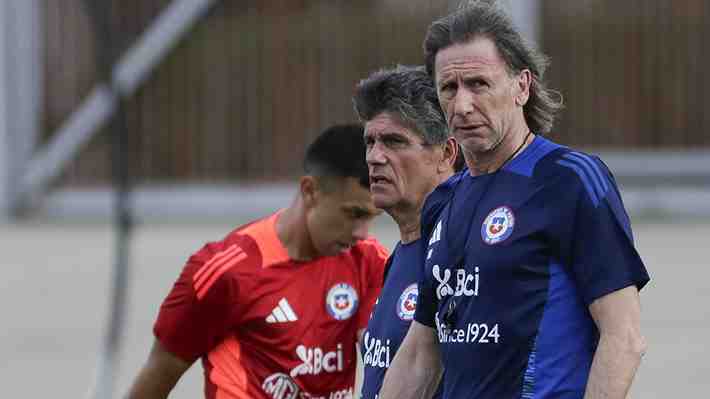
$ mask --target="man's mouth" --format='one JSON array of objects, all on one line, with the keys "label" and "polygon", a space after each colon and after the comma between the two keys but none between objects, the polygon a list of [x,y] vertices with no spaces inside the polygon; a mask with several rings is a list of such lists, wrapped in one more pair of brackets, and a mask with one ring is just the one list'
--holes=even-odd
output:
[{"label": "man's mouth", "polygon": [[467,132],[472,132],[477,130],[483,127],[485,125],[479,124],[467,124],[465,125],[457,125],[455,126],[455,130],[457,130]]},{"label": "man's mouth", "polygon": [[380,184],[384,184],[391,183],[389,179],[382,175],[371,175],[370,178],[370,183],[374,185]]}]

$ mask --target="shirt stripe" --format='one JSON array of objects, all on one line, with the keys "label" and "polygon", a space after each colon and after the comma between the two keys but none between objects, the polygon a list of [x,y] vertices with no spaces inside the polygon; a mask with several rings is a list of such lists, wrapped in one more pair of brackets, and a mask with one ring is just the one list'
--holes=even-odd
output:
[{"label": "shirt stripe", "polygon": [[290,306],[288,302],[285,298],[283,298],[279,301],[279,305],[287,317],[289,321],[294,321],[298,320],[298,318],[295,313]]},{"label": "shirt stripe", "polygon": [[239,252],[240,248],[236,245],[232,245],[225,250],[217,253],[196,272],[193,277],[193,282],[196,282],[201,279],[204,274],[209,270],[213,270],[212,268],[215,264],[220,263],[223,259],[231,256]]},{"label": "shirt stripe", "polygon": [[197,298],[202,299],[207,292],[216,281],[227,271],[243,260],[247,258],[246,254],[242,252],[234,258],[229,261],[223,265],[217,270],[213,273],[207,282],[200,287],[197,292]]},{"label": "shirt stripe", "polygon": [[606,179],[601,172],[596,162],[586,155],[580,153],[572,152],[564,155],[564,157],[570,160],[578,160],[578,163],[588,171],[595,185],[599,190],[600,198],[604,197],[609,188]]},{"label": "shirt stripe", "polygon": [[584,170],[577,164],[569,161],[563,160],[558,160],[557,163],[565,167],[572,169],[580,178],[589,196],[595,207],[597,207],[600,201],[600,199],[594,187],[590,181],[590,178]]},{"label": "shirt stripe", "polygon": [[199,276],[195,275],[193,279],[194,284],[193,284],[195,291],[200,291],[207,281],[211,280],[216,271],[220,270],[225,264],[230,263],[235,257],[246,256],[242,249],[235,245],[233,245],[229,248],[235,248],[224,256],[220,256],[218,260],[216,256],[207,263],[200,271]]}]

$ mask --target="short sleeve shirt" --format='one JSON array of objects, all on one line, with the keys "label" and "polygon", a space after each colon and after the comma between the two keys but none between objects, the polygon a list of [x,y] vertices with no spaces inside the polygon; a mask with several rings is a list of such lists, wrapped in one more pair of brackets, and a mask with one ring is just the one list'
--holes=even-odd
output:
[{"label": "short sleeve shirt", "polygon": [[634,246],[631,227],[613,176],[605,165],[596,157],[561,146],[541,137],[537,137],[524,151],[498,172],[474,177],[467,170],[451,179],[439,192],[439,202],[426,204],[424,217],[433,227],[425,233],[429,239],[415,320],[437,330],[444,363],[444,398],[579,398],[583,396],[598,338],[598,332],[587,308],[594,300],[617,290],[634,285],[640,289],[649,281],[648,273]]},{"label": "short sleeve shirt", "polygon": [[305,263],[291,260],[276,235],[275,222],[279,213],[237,229],[220,241],[207,244],[190,258],[161,307],[154,329],[155,336],[168,351],[188,361],[202,359],[205,372],[205,394],[207,398],[323,398],[352,396],[356,362],[355,344],[358,330],[364,329],[381,286],[386,250],[374,239],[364,240],[337,256],[323,257]]},{"label": "short sleeve shirt", "polygon": [[[406,334],[413,319],[418,300],[418,282],[423,276],[423,238],[418,240],[405,244],[400,243],[396,246],[389,259],[383,288],[363,337],[363,341],[360,349],[363,361],[364,376],[362,386],[361,399],[377,399],[385,374]],[[433,398],[439,398],[438,392]]]}]

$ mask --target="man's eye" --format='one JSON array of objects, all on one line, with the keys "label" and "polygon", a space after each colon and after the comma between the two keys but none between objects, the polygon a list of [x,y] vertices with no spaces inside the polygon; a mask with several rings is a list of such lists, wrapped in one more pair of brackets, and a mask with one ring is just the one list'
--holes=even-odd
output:
[{"label": "man's eye", "polygon": [[441,92],[449,92],[453,90],[454,88],[454,84],[450,83],[445,83],[447,84],[442,85],[440,89]]},{"label": "man's eye", "polygon": [[484,81],[480,79],[474,79],[468,83],[470,87],[475,88],[480,88],[488,86],[486,85],[488,84]]},{"label": "man's eye", "polygon": [[404,141],[398,138],[392,137],[391,138],[387,138],[383,140],[386,145],[391,146],[395,145],[402,144]]}]

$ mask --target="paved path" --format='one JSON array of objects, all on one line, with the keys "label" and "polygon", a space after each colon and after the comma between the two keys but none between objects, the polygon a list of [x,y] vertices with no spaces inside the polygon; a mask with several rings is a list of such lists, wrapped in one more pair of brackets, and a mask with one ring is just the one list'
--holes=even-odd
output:
[{"label": "paved path", "polygon": [[[3,397],[44,398],[83,398],[94,372],[98,347],[103,337],[110,283],[113,238],[110,226],[93,224],[27,224],[23,225],[0,225],[1,268],[3,276],[0,280],[0,392]],[[632,398],[705,398],[710,390],[710,287],[710,262],[706,253],[710,248],[710,223],[639,223],[635,225],[638,247],[654,279],[643,294],[643,326],[650,348],[635,382]],[[158,305],[169,289],[187,255],[208,239],[217,239],[230,229],[225,225],[174,224],[154,226],[142,225],[134,238],[130,306],[118,386],[122,393],[145,357],[152,339],[150,330]],[[201,367],[193,367],[177,388],[172,398],[201,398]],[[383,217],[374,231],[388,246],[396,240],[396,232]]]}]

